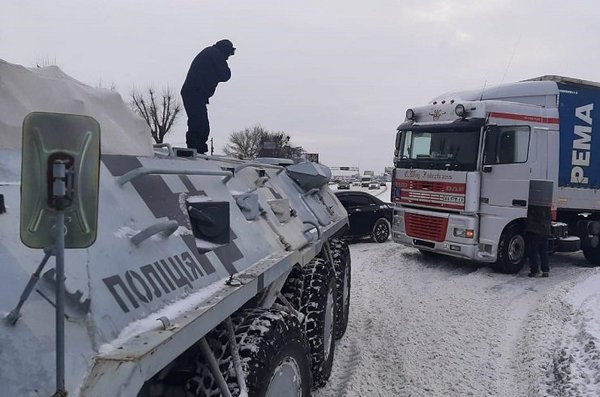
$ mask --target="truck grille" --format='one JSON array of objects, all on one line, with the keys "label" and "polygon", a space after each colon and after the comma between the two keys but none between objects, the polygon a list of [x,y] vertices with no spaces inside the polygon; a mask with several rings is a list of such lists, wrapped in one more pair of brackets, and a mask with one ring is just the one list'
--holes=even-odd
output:
[{"label": "truck grille", "polygon": [[429,240],[439,242],[444,241],[448,223],[448,218],[435,217],[410,213],[405,213],[405,226],[407,235],[416,238]]},{"label": "truck grille", "polygon": [[394,201],[397,202],[409,204],[423,205],[431,207],[438,207],[455,210],[465,210],[465,205],[466,183],[445,182],[425,181],[406,179],[397,179],[395,183],[397,188],[395,192]]}]

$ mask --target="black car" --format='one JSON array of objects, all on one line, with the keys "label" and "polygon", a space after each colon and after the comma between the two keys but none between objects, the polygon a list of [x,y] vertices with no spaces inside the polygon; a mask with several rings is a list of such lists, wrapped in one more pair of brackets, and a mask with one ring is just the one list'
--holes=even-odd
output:
[{"label": "black car", "polygon": [[347,211],[349,219],[350,228],[347,237],[354,238],[369,236],[376,242],[380,243],[385,242],[389,238],[393,213],[393,209],[391,205],[384,202],[370,194],[358,191],[350,191],[348,192],[336,192],[335,194]]},{"label": "black car", "polygon": [[339,181],[338,184],[337,189],[340,190],[344,189],[349,190],[350,188],[350,183],[346,181]]}]

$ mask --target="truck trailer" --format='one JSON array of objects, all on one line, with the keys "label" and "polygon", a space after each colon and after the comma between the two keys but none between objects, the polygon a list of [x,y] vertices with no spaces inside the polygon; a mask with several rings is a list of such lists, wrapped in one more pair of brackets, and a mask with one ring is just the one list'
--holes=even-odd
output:
[{"label": "truck trailer", "polygon": [[426,105],[407,109],[404,121],[397,127],[391,200],[395,205],[393,228],[393,241],[419,249],[424,254],[437,253],[474,261],[491,263],[501,273],[519,273],[526,257],[524,230],[527,209],[542,189],[550,190],[553,219],[550,247],[553,251],[570,252],[581,250],[590,264],[600,264],[600,138],[593,134],[593,121],[600,106],[600,83],[553,75],[547,75],[528,80],[476,90],[451,92],[439,96]]},{"label": "truck trailer", "polygon": [[0,111],[0,395],[13,396],[166,397],[187,396],[310,396],[311,390],[324,384],[330,375],[336,340],[344,334],[348,319],[350,296],[350,255],[347,244],[337,238],[349,226],[346,212],[328,186],[331,171],[321,164],[275,159],[242,160],[220,156],[207,156],[168,144],[152,145],[145,124],[131,112],[116,93],[83,85],[55,67],[30,69],[0,61],[0,94],[5,105]]}]

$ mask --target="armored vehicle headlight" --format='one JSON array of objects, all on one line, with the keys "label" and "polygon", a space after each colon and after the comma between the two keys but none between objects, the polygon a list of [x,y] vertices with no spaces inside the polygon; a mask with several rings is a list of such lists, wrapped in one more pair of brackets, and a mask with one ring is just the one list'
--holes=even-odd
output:
[{"label": "armored vehicle headlight", "polygon": [[408,109],[406,112],[406,118],[409,120],[413,120],[415,115],[413,110],[412,109]]},{"label": "armored vehicle headlight", "polygon": [[466,110],[464,105],[460,104],[458,104],[455,108],[455,112],[457,116],[461,117],[465,117],[466,115]]}]

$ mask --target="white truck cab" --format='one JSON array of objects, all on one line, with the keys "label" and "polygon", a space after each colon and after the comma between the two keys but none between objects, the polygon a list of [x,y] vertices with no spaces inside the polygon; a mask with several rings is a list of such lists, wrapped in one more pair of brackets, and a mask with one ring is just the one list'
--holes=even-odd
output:
[{"label": "white truck cab", "polygon": [[[477,261],[494,263],[499,271],[513,273],[520,270],[525,258],[524,221],[526,217],[532,181],[553,181],[553,211],[556,219],[554,249],[566,251],[578,250],[583,246],[587,259],[599,262],[598,234],[600,230],[598,181],[592,178],[589,161],[591,148],[591,114],[589,110],[596,100],[600,100],[599,84],[555,76],[545,76],[537,79],[490,88],[483,91],[470,91],[445,94],[427,105],[407,110],[405,121],[398,127],[391,201],[396,204],[393,227],[393,239],[397,242],[418,248],[423,252],[435,252]],[[576,121],[586,124],[578,129]],[[568,238],[567,233],[580,236]]]}]

